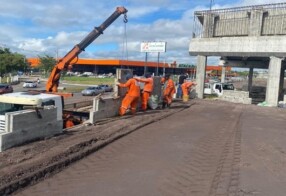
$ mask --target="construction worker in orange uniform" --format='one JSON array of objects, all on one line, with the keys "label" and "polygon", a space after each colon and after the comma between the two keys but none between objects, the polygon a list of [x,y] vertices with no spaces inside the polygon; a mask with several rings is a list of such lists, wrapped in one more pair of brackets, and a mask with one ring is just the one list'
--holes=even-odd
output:
[{"label": "construction worker in orange uniform", "polygon": [[165,108],[167,106],[169,109],[172,102],[173,98],[173,94],[176,93],[175,86],[175,85],[172,79],[171,79],[169,74],[167,74],[163,77],[165,78],[162,78],[161,82],[162,82],[164,86],[163,87],[163,108]]},{"label": "construction worker in orange uniform", "polygon": [[122,116],[126,113],[126,111],[130,106],[131,108],[131,113],[134,114],[136,113],[137,106],[140,96],[140,87],[138,81],[133,78],[131,74],[127,74],[126,77],[127,82],[125,84],[119,83],[116,84],[120,87],[127,87],[128,89],[128,91],[124,98],[123,98],[120,109],[119,110],[119,115]]},{"label": "construction worker in orange uniform", "polygon": [[196,85],[196,83],[194,82],[189,81],[185,81],[181,86],[183,94],[183,96],[188,96],[189,95],[189,91],[191,87]]},{"label": "construction worker in orange uniform", "polygon": [[65,114],[63,115],[64,121],[64,128],[68,128],[72,127],[76,125],[78,125],[82,123],[80,119],[78,119],[70,114]]},{"label": "construction worker in orange uniform", "polygon": [[145,76],[145,78],[135,78],[137,81],[145,83],[144,84],[143,92],[141,94],[141,109],[144,111],[148,110],[147,109],[148,100],[153,90],[153,77],[152,79],[151,74],[147,73]]}]

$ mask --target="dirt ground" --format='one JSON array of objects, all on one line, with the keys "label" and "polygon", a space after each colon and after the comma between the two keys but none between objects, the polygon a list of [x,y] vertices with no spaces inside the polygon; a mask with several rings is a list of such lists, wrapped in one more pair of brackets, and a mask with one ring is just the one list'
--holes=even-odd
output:
[{"label": "dirt ground", "polygon": [[271,195],[284,196],[286,177],[286,156],[285,131],[286,109],[262,107],[230,103],[216,100],[192,100],[187,104],[179,102],[175,103],[172,109],[164,110],[156,110],[116,119],[115,121],[107,120],[95,126],[87,126],[76,130],[70,131],[58,136],[11,149],[0,154],[0,195],[7,195],[14,192],[19,195],[96,195],[139,195],[219,195],[223,196],[234,195],[245,196],[260,195],[267,196]]},{"label": "dirt ground", "polygon": [[[259,86],[266,87],[267,83],[267,79],[263,79],[255,78],[253,80],[253,86]],[[245,80],[241,81],[234,81],[233,83],[235,88],[240,90],[244,87],[242,86],[247,86],[248,84],[248,80]]]},{"label": "dirt ground", "polygon": [[83,158],[88,155],[94,152],[113,141],[141,127],[166,117],[182,110],[190,106],[187,104],[177,104],[175,102],[173,108],[168,110],[155,110],[143,113],[137,113],[137,116],[128,115],[114,119],[107,119],[104,121],[98,123],[94,126],[85,126],[68,131],[66,131],[62,134],[55,137],[44,139],[46,140],[37,141],[21,146],[12,148],[4,152],[0,153],[0,195],[6,195],[32,184],[49,176],[60,171],[72,163]]}]

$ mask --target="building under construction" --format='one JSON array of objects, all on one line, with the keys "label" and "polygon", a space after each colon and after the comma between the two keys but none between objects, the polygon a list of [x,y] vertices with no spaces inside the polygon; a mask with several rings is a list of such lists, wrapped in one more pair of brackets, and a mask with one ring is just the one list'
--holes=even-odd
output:
[{"label": "building under construction", "polygon": [[194,14],[195,21],[193,31],[193,37],[189,46],[189,51],[190,55],[197,56],[197,89],[198,97],[203,98],[205,71],[208,56],[217,56],[222,58],[220,63],[223,67],[227,66],[249,68],[248,92],[252,90],[253,68],[268,69],[269,74],[267,82],[266,101],[269,105],[277,106],[278,101],[283,100],[283,88],[285,67],[286,45],[286,3],[276,4],[258,5],[225,9],[197,11]]}]

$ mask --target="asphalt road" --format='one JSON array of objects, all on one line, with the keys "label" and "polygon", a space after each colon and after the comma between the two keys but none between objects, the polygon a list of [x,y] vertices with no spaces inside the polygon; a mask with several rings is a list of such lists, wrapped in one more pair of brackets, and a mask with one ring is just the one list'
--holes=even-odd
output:
[{"label": "asphalt road", "polygon": [[[72,97],[65,99],[65,104],[73,103],[78,102],[86,101],[94,99],[93,98],[93,96],[82,96],[81,93],[73,93],[73,97]],[[14,91],[14,92],[18,92],[32,90],[45,90],[45,85],[47,84],[43,81],[41,81],[41,83],[36,86],[38,87],[34,88],[23,88],[23,82],[19,83],[21,84],[14,85],[12,86]],[[62,87],[73,86],[73,84],[61,84],[60,86]],[[104,93],[104,96],[108,96],[113,93]],[[76,83],[74,86],[78,86]],[[82,86],[86,86],[84,85],[79,85]],[[86,87],[88,86],[87,84]]]},{"label": "asphalt road", "polygon": [[112,143],[99,151],[72,165],[65,170],[19,193],[18,195],[84,195],[125,196],[129,195],[146,196],[160,195],[165,196],[185,195],[198,196],[213,195],[228,196],[233,195],[250,196],[254,195],[265,196],[273,195],[278,196],[284,196],[286,191],[285,183],[286,179],[286,158],[285,129],[286,111],[282,110],[214,101],[199,101],[190,108],[140,129]]}]

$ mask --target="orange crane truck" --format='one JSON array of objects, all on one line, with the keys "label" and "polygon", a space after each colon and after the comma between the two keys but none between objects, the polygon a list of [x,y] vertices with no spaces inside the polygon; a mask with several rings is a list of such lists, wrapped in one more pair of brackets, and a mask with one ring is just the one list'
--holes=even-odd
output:
[{"label": "orange crane truck", "polygon": [[[87,118],[87,114],[83,114],[83,112],[71,111],[64,110],[64,97],[68,97],[72,96],[72,93],[58,93],[58,87],[61,74],[61,71],[65,69],[71,68],[71,62],[77,58],[80,53],[98,37],[102,34],[105,29],[111,24],[122,14],[124,14],[124,22],[127,22],[127,15],[126,17],[127,10],[123,7],[117,7],[113,14],[106,19],[99,27],[95,27],[80,43],[76,45],[61,59],[59,61],[54,67],[48,79],[46,86],[46,91],[40,92],[30,92],[30,94],[37,95],[37,99],[48,96],[46,94],[52,94],[61,98],[62,102],[61,104],[57,104],[58,109],[62,111],[61,113],[63,122],[63,127],[68,128],[81,123],[82,121],[82,117]],[[22,94],[16,96],[23,96]],[[53,99],[57,99],[54,96]]]},{"label": "orange crane truck", "polygon": [[[78,57],[79,54],[98,37],[102,34],[104,30],[118,18],[121,14],[126,14],[128,10],[123,7],[117,7],[117,8],[113,14],[105,21],[98,27],[95,27],[79,44],[75,45],[73,49],[68,52],[55,66],[52,71],[46,85],[46,91],[49,92],[57,92],[58,90],[59,81],[62,69],[63,70],[69,68],[71,68],[70,65],[73,60]],[[127,21],[126,19],[125,17],[125,21]]]},{"label": "orange crane truck", "polygon": [[[102,34],[104,30],[118,18],[121,14],[125,14],[124,22],[127,22],[127,18],[126,13],[127,13],[127,9],[123,7],[117,7],[113,14],[102,23],[99,27],[95,27],[80,43],[76,45],[61,59],[59,61],[54,67],[50,75],[46,85],[46,91],[47,93],[58,94],[64,97],[72,96],[73,95],[63,94],[57,93],[58,89],[59,82],[62,70],[71,68],[71,62],[78,57],[78,55],[98,37]],[[73,126],[77,124],[81,123],[81,118],[82,113],[80,112],[69,111],[69,112],[63,110],[63,116],[64,128],[72,127]]]}]

